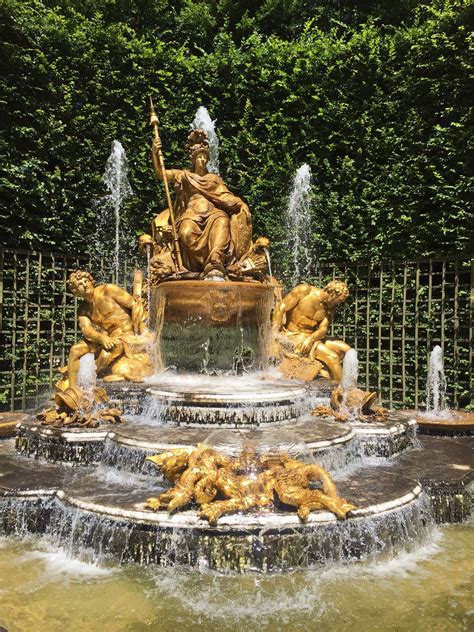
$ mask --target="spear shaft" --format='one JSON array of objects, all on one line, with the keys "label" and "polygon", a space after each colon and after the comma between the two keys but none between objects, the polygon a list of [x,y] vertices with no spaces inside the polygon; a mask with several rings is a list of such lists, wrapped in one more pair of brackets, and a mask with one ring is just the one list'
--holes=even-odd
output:
[{"label": "spear shaft", "polygon": [[161,172],[163,176],[163,181],[168,209],[170,216],[176,262],[176,268],[178,273],[183,271],[183,265],[178,236],[176,226],[173,207],[172,203],[166,174],[161,140],[159,134],[159,120],[154,108],[152,99],[150,96],[150,123],[153,127],[155,143],[157,147],[158,159]]}]

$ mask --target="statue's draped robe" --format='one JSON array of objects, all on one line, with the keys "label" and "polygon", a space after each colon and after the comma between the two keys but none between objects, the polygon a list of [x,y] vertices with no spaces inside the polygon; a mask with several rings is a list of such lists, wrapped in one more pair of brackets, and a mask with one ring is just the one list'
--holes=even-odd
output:
[{"label": "statue's draped robe", "polygon": [[[187,270],[201,272],[219,260],[224,267],[235,261],[241,256],[242,249],[248,247],[248,244],[243,245],[241,231],[242,222],[236,221],[242,204],[242,200],[230,192],[224,183],[221,177],[213,173],[208,173],[202,176],[187,170],[178,170],[172,169],[172,180],[176,193],[175,214],[178,233],[183,222],[192,222],[192,240],[185,245],[181,244],[183,263]],[[201,195],[213,206],[202,212],[188,207],[189,201],[193,195]]]}]

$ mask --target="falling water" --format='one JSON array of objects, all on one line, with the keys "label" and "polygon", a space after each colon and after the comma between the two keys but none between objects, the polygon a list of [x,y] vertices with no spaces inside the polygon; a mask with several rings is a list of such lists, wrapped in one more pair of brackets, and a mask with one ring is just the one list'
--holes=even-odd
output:
[{"label": "falling water", "polygon": [[215,125],[216,121],[211,119],[208,111],[204,106],[200,106],[197,111],[194,119],[191,125],[192,129],[200,128],[207,132],[209,140],[209,147],[210,157],[207,165],[208,171],[218,174],[219,172],[219,141],[215,129]]},{"label": "falling water", "polygon": [[272,273],[271,263],[270,254],[268,248],[264,248],[265,255],[268,267],[269,274],[270,278],[273,276]]},{"label": "falling water", "polygon": [[447,406],[446,397],[447,384],[444,372],[443,357],[443,352],[441,346],[436,345],[430,355],[427,382],[427,390],[426,413],[432,416],[443,418],[452,416]]},{"label": "falling water", "polygon": [[115,250],[114,257],[115,279],[117,283],[119,279],[120,247],[120,213],[121,207],[126,198],[132,195],[133,192],[127,177],[128,167],[128,163],[123,146],[119,141],[115,140],[112,143],[112,150],[107,160],[105,170],[102,179],[109,192],[107,199],[107,206],[112,207],[115,217]]},{"label": "falling water", "polygon": [[151,247],[148,243],[146,246],[147,264],[147,307],[148,313],[147,324],[149,328],[150,326],[151,302]]},{"label": "falling water", "polygon": [[358,360],[357,353],[355,349],[351,349],[344,355],[343,366],[343,370],[341,382],[342,391],[346,392],[351,389],[357,388],[358,376]]},{"label": "falling water", "polygon": [[311,187],[311,170],[308,164],[303,164],[297,171],[294,179],[293,186],[286,211],[286,220],[287,236],[286,247],[292,254],[292,262],[293,268],[290,279],[293,285],[299,282],[301,278],[307,277],[310,269],[310,248],[309,250],[311,232],[310,228],[311,224],[310,211]]},{"label": "falling water", "polygon": [[201,346],[204,352],[204,355],[202,359],[202,365],[201,372],[206,374],[208,370],[208,366],[210,358],[209,348],[210,344],[210,340],[208,337],[207,339]]}]

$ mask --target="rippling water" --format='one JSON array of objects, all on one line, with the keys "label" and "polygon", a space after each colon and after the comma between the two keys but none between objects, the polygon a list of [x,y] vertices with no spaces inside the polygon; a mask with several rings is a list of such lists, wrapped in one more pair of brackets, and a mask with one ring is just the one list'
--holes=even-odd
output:
[{"label": "rippling water", "polygon": [[442,527],[435,532],[431,542],[411,554],[404,553],[393,559],[346,567],[336,567],[277,576],[220,576],[216,574],[130,566],[98,565],[71,558],[63,551],[52,548],[42,539],[0,539],[0,624],[11,632],[28,630],[53,632],[70,628],[76,631],[133,631],[218,630],[223,632],[270,631],[399,631],[446,631],[474,629],[474,531],[472,523]]}]

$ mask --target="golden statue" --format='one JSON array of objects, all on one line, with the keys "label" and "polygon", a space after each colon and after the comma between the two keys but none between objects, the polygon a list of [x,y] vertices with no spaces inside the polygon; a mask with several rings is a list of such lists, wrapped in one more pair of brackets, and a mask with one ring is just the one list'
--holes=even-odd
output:
[{"label": "golden statue", "polygon": [[[183,274],[190,273],[195,277],[211,279],[218,278],[228,278],[228,268],[251,255],[254,251],[251,214],[246,203],[228,189],[220,176],[207,170],[209,155],[209,145],[207,133],[201,129],[194,129],[188,136],[188,153],[192,166],[191,170],[181,169],[165,169],[161,142],[158,131],[158,119],[152,105],[151,120],[155,134],[152,149],[152,161],[155,174],[164,184],[168,207],[153,219],[149,235],[142,235],[139,239],[140,252],[145,253],[147,248],[151,249],[152,284],[156,285],[160,280],[176,273]],[[172,205],[169,191],[170,184],[175,192],[175,201]],[[235,266],[232,271],[235,276],[238,270]],[[247,276],[243,273],[236,276]]]},{"label": "golden statue", "polygon": [[65,398],[65,392],[73,399],[68,401],[69,405],[77,395],[77,380],[81,357],[88,353],[93,353],[95,357],[97,375],[107,381],[127,380],[136,382],[153,373],[153,366],[147,351],[147,345],[149,337],[146,323],[147,315],[141,295],[141,273],[135,273],[134,292],[133,296],[115,284],[96,285],[90,272],[79,270],[70,274],[69,283],[72,294],[83,300],[78,310],[78,321],[84,339],[71,347],[65,376],[57,385],[56,402]]},{"label": "golden statue", "polygon": [[[298,377],[309,380],[319,375],[340,381],[342,376],[342,359],[351,346],[342,341],[330,339],[327,335],[333,319],[336,306],[347,299],[349,293],[346,283],[335,280],[330,282],[322,289],[306,284],[301,284],[292,289],[274,309],[274,330],[278,347],[276,354],[282,358],[281,370],[290,377]],[[300,363],[302,368],[298,369]]]},{"label": "golden statue", "polygon": [[[312,510],[328,509],[342,519],[356,507],[338,495],[333,481],[328,472],[316,464],[307,464],[284,453],[270,452],[260,455],[251,447],[244,448],[237,457],[224,456],[206,444],[199,444],[194,448],[176,448],[147,458],[162,470],[164,476],[175,486],[156,497],[148,498],[145,507],[154,511],[165,509],[171,512],[189,505],[194,502],[200,506],[200,516],[214,526],[222,515],[257,508],[269,507],[275,504],[275,497],[279,502],[296,507],[298,515],[304,523]],[[310,488],[311,481],[320,481],[322,489]]]},{"label": "golden statue", "polygon": [[332,390],[330,401],[330,407],[323,405],[317,405],[311,414],[315,416],[332,417],[339,421],[347,421],[354,416],[357,420],[370,422],[371,421],[383,421],[388,414],[388,410],[378,405],[377,400],[377,393],[356,388],[349,389],[345,391],[339,386]]}]

